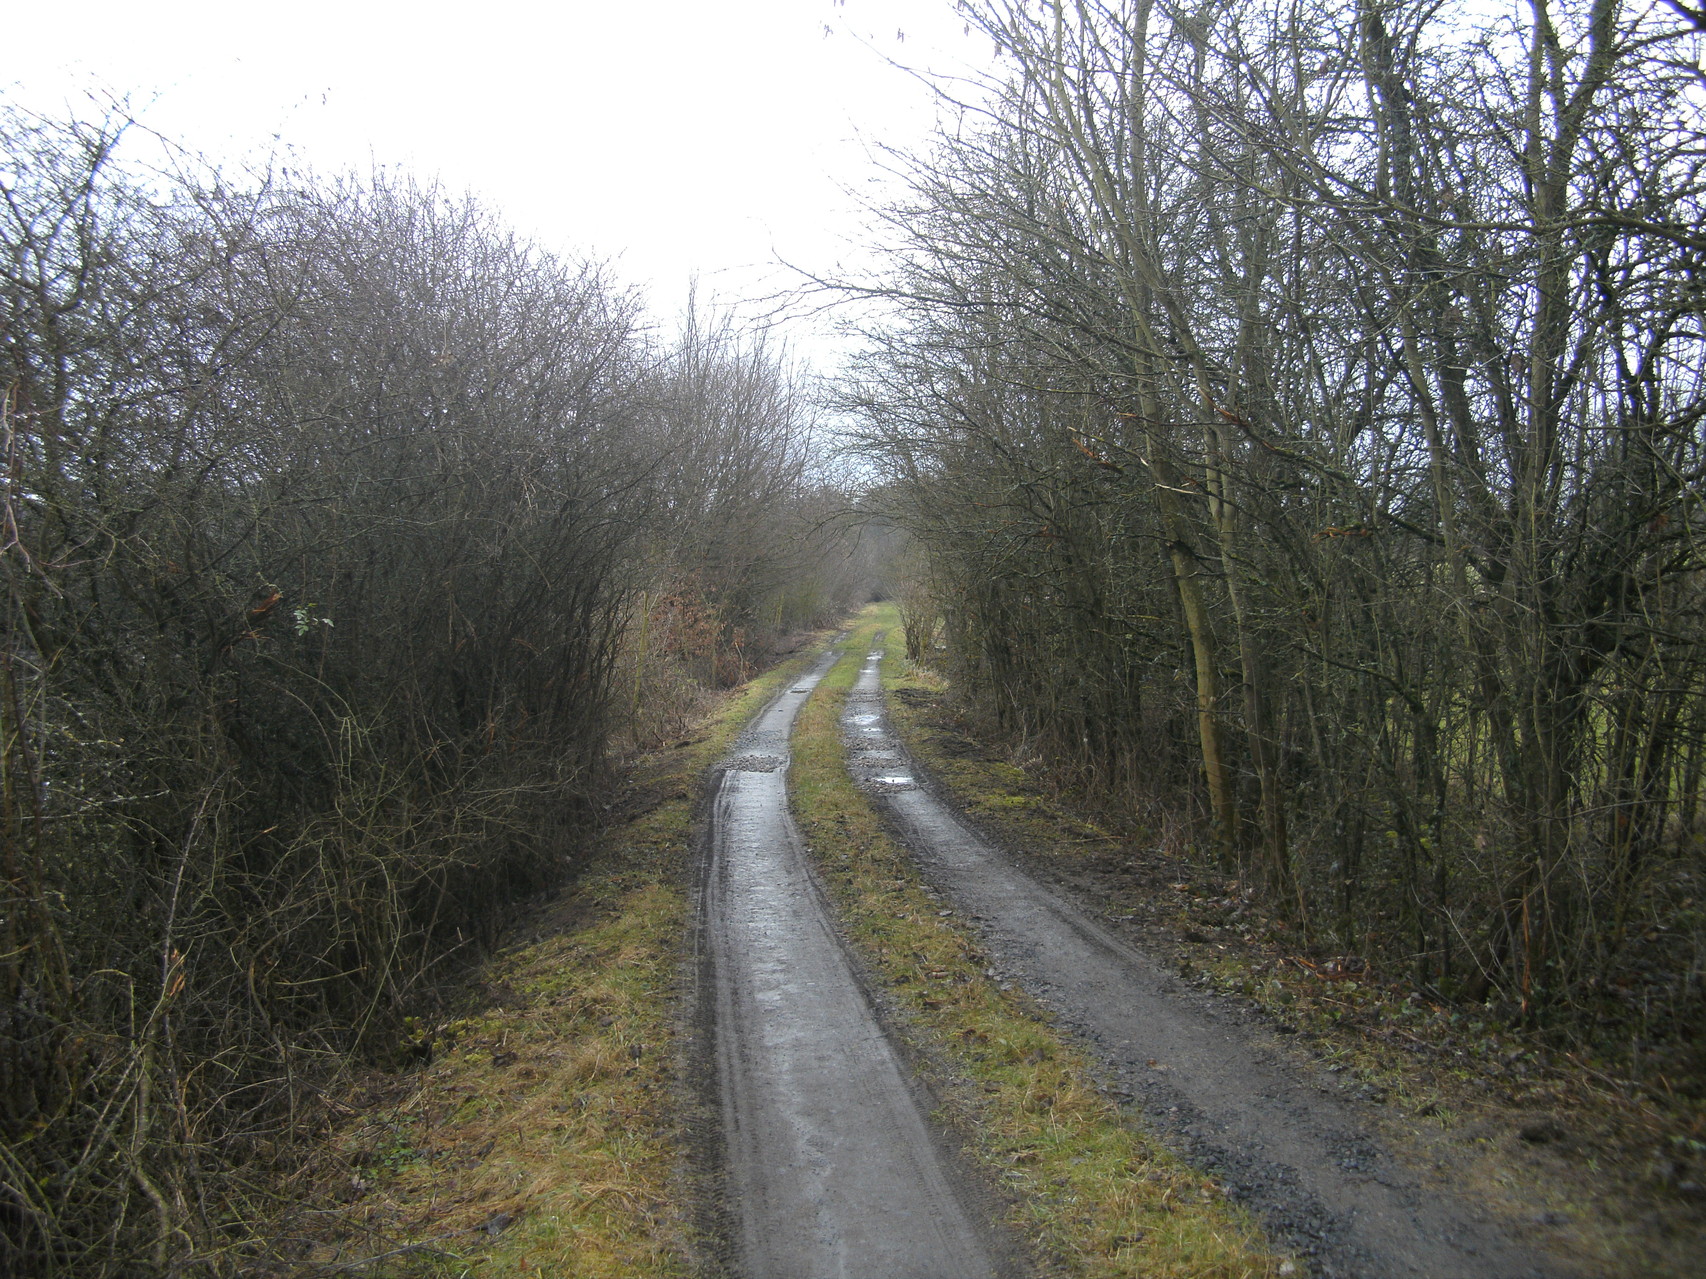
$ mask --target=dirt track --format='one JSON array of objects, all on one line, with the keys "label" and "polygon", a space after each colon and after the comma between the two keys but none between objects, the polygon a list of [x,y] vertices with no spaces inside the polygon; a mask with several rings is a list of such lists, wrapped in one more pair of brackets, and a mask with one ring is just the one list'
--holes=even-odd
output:
[{"label": "dirt track", "polygon": [[907,1276],[911,1279],[984,1279],[1003,1272],[999,1250],[935,1138],[910,1078],[872,1013],[809,870],[787,804],[788,741],[797,710],[838,655],[833,651],[758,716],[723,764],[716,788],[702,912],[710,969],[710,1015],[727,1171],[724,1198],[732,1228],[735,1272],[753,1279]]},{"label": "dirt track", "polygon": [[1398,1164],[1343,1097],[1333,1077],[1302,1064],[1280,1048],[1270,1030],[1242,1021],[1230,1005],[1188,988],[1157,963],[1092,920],[1084,910],[1018,869],[922,785],[910,760],[887,726],[879,677],[880,653],[870,655],[843,718],[856,778],[880,800],[930,878],[979,926],[1000,978],[1012,980],[1047,1004],[1080,1036],[1168,1143],[1214,1174],[1323,1277],[1370,1279],[1512,1279],[1580,1273],[1507,1237],[1472,1209]]}]

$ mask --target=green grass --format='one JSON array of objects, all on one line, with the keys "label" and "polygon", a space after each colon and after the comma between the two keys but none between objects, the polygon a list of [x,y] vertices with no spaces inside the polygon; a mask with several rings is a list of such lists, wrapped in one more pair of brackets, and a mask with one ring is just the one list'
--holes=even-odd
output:
[{"label": "green grass", "polygon": [[879,606],[862,613],[845,654],[805,707],[796,728],[791,784],[798,821],[851,939],[870,971],[903,1010],[920,1059],[933,1064],[946,1120],[959,1131],[988,1176],[1011,1199],[1010,1222],[1042,1256],[1080,1276],[1219,1277],[1276,1276],[1289,1273],[1287,1257],[1273,1248],[1247,1213],[1224,1199],[1217,1184],[1172,1156],[1098,1090],[1090,1064],[1032,1001],[986,977],[988,962],[975,937],[928,892],[905,851],[889,838],[872,806],[848,779],[838,720],[850,687],[879,630],[886,630],[891,666],[900,662],[898,619],[893,608]]}]

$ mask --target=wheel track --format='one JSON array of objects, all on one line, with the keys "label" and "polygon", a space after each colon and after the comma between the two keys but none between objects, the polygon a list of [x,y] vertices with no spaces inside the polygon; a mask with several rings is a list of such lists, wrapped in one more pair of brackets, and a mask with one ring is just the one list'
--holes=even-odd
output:
[{"label": "wheel track", "polygon": [[716,777],[701,910],[710,976],[708,998],[726,1167],[724,1190],[737,1272],[755,1279],[872,1279],[906,1275],[915,1279],[994,1279],[1001,1271],[990,1236],[933,1135],[911,1080],[871,1009],[810,868],[788,806],[786,782],[792,724],[803,703],[840,654],[834,650],[770,704],[741,736]]}]

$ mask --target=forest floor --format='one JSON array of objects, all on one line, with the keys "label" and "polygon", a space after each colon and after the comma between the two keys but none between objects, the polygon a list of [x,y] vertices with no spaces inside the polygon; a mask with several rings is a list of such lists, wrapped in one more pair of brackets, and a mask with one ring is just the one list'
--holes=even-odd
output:
[{"label": "forest floor", "polygon": [[[817,658],[815,644],[730,697],[688,738],[635,761],[597,852],[558,898],[519,912],[505,947],[450,999],[454,1013],[416,1028],[395,1069],[368,1069],[330,1102],[324,1153],[287,1191],[297,1204],[249,1275],[704,1277],[724,1273],[733,1257],[714,1154],[718,1119],[704,1099],[705,1047],[695,1029],[694,890],[704,850],[704,781],[747,724]],[[1410,998],[1365,970],[1349,974],[1296,949],[1229,884],[1117,832],[976,732],[933,673],[911,668],[887,683],[894,726],[915,760],[1003,854],[1166,968],[1178,982],[1334,1084],[1335,1098],[1411,1166],[1448,1178],[1508,1233],[1595,1276],[1693,1276],[1706,1245],[1699,1198],[1661,1162],[1685,1134],[1558,1056]],[[1061,1014],[1008,978],[970,918],[936,888],[846,771],[841,715],[881,615],[866,615],[841,660],[802,712],[789,779],[797,822],[880,1020],[921,1083],[957,1159],[1027,1270],[1046,1275],[1298,1276],[1331,1271],[1283,1231],[1271,1235],[1180,1135],[1155,1124]]]},{"label": "forest floor", "polygon": [[1043,1002],[1095,1063],[1128,1120],[1153,1132],[1211,1178],[1318,1275],[1389,1279],[1405,1276],[1493,1279],[1581,1273],[1567,1258],[1547,1256],[1545,1233],[1529,1221],[1512,1231],[1442,1168],[1417,1169],[1395,1153],[1363,1113],[1355,1082],[1293,1051],[1293,1042],[1240,1007],[1181,978],[1143,949],[1144,930],[1122,940],[1104,898],[1087,898],[1048,886],[980,832],[922,771],[891,729],[882,671],[900,666],[899,653],[873,652],[853,689],[845,717],[856,772],[945,904],[969,919],[985,956],[986,970]]},{"label": "forest floor", "polygon": [[1428,1001],[1352,956],[1331,956],[1301,945],[1281,922],[1262,916],[1238,884],[1157,847],[1153,839],[1105,825],[1093,804],[1049,782],[1040,768],[991,742],[955,701],[946,682],[927,668],[913,667],[890,683],[890,707],[901,736],[934,785],[971,816],[977,829],[1032,875],[1081,903],[1091,904],[1100,923],[1240,1020],[1283,1037],[1293,1056],[1331,1072],[1362,1120],[1410,1168],[1447,1182],[1506,1231],[1590,1276],[1678,1279],[1699,1275],[1706,1252],[1706,1197],[1695,1179],[1706,1136],[1697,1107],[1657,1105],[1632,1083],[1595,1068],[1585,1053],[1549,1048],[1538,1038],[1495,1026],[1473,1006],[1451,1008]]}]

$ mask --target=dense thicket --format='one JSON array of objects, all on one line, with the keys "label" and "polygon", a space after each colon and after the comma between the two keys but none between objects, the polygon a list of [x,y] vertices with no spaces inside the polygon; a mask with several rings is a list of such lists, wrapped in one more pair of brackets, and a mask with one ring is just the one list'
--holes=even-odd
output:
[{"label": "dense thicket", "polygon": [[635,301],[596,266],[562,260],[516,239],[476,206],[398,181],[232,183],[216,174],[141,172],[115,161],[116,129],[4,118],[0,290],[4,476],[0,478],[0,817],[5,883],[0,942],[0,1271],[9,1275],[173,1273],[229,1269],[243,1235],[244,1198],[314,1117],[313,1092],[348,1052],[393,1050],[412,990],[446,958],[493,935],[506,902],[559,881],[596,812],[592,797],[613,736],[642,745],[775,636],[845,604],[855,570],[826,533],[803,453],[809,425],[786,363],[728,325],[697,320],[668,342],[647,331]]},{"label": "dense thicket", "polygon": [[1706,960],[1701,810],[1706,741],[1701,482],[1706,471],[1701,33],[1681,8],[1535,2],[1501,17],[1467,4],[1001,0],[965,6],[1004,67],[956,132],[903,167],[912,195],[889,212],[891,271],[870,287],[894,315],[849,394],[888,504],[920,539],[910,612],[941,617],[953,662],[1002,726],[1147,809],[1155,825],[1234,872],[1319,944],[1359,951],[1440,996],[1499,1000],[1514,1014],[1558,1022],[1603,1014],[1677,1036],[1699,1015]]}]

